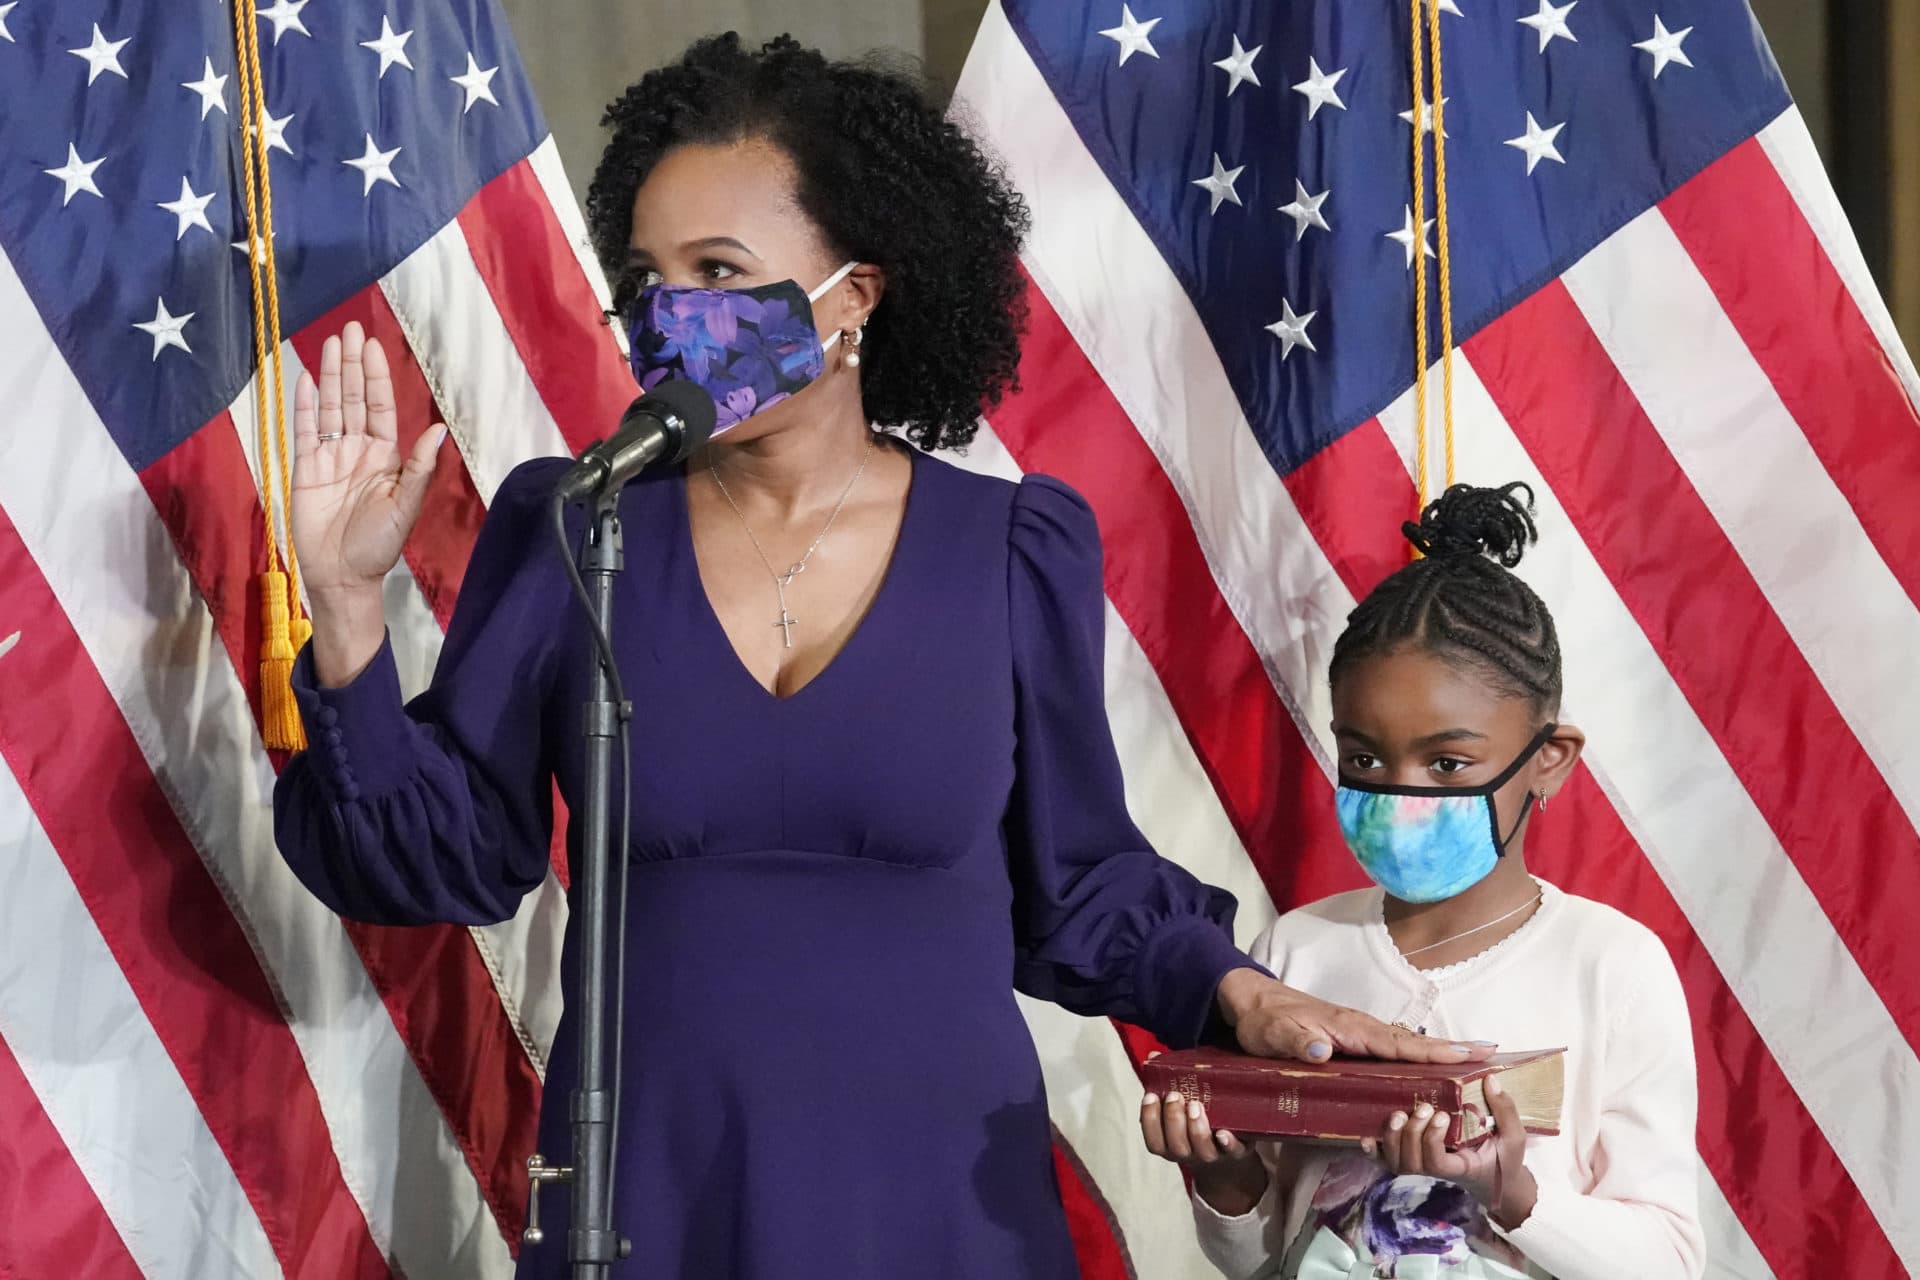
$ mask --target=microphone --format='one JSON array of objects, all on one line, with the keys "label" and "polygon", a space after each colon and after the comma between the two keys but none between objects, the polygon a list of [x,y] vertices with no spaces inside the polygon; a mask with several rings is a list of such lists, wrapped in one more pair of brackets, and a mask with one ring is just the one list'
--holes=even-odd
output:
[{"label": "microphone", "polygon": [[618,491],[646,467],[660,461],[676,463],[684,460],[708,441],[716,422],[716,407],[710,395],[693,381],[671,378],[632,402],[612,435],[588,447],[555,485],[554,496],[569,503]]}]

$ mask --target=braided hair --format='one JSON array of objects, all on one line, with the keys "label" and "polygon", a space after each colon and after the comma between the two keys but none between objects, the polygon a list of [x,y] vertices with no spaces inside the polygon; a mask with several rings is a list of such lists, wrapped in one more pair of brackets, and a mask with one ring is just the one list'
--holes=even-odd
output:
[{"label": "braided hair", "polygon": [[1347,626],[1335,644],[1329,675],[1334,684],[1356,660],[1414,646],[1451,661],[1472,665],[1488,674],[1506,691],[1529,700],[1536,711],[1550,715],[1557,712],[1562,690],[1561,651],[1552,617],[1541,598],[1511,570],[1520,562],[1525,547],[1537,540],[1531,489],[1521,482],[1495,488],[1453,485],[1423,510],[1418,521],[1405,523],[1402,533],[1422,555],[1381,582],[1349,615]]}]

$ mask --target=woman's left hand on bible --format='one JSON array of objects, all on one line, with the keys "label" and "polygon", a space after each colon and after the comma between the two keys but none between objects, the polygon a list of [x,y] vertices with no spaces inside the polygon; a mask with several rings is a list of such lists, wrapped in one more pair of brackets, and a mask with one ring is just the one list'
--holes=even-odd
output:
[{"label": "woman's left hand on bible", "polygon": [[1288,986],[1253,968],[1232,970],[1219,984],[1217,997],[1222,1014],[1234,1028],[1239,1045],[1246,1052],[1257,1056],[1323,1061],[1335,1054],[1403,1061],[1454,1063],[1481,1060],[1491,1055],[1497,1046],[1483,1043],[1463,1043],[1435,1039],[1384,1022],[1359,1011],[1328,1002]]}]

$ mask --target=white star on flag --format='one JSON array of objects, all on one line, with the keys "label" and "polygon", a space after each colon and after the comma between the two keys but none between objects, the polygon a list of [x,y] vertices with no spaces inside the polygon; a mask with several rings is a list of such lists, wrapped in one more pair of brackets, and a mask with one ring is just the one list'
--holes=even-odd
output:
[{"label": "white star on flag", "polygon": [[83,58],[89,65],[88,84],[92,85],[103,73],[111,72],[126,80],[127,74],[119,60],[119,53],[130,41],[130,37],[111,42],[105,38],[99,25],[95,23],[92,27],[92,40],[88,47],[69,50],[73,55]]},{"label": "white star on flag", "polygon": [[290,30],[312,38],[299,15],[311,0],[277,0],[271,7],[257,10],[256,18],[272,22],[274,26],[273,41],[276,47],[285,31]]},{"label": "white star on flag", "polygon": [[1504,144],[1523,151],[1527,158],[1527,173],[1531,175],[1539,161],[1544,158],[1564,164],[1564,159],[1556,148],[1555,141],[1557,135],[1565,126],[1564,122],[1542,129],[1529,111],[1526,115],[1526,133],[1522,137],[1506,140]]},{"label": "white star on flag", "polygon": [[[1385,233],[1385,237],[1402,245],[1406,252],[1406,262],[1409,269],[1413,267],[1415,252],[1414,245],[1415,239],[1414,220],[1410,205],[1405,205],[1405,222],[1402,228],[1393,232]],[[1434,251],[1427,239],[1427,234],[1434,224],[1434,220],[1428,219],[1423,224],[1419,233],[1420,243],[1427,257],[1435,257]]]},{"label": "white star on flag", "polygon": [[467,56],[467,70],[463,75],[450,77],[451,81],[463,89],[467,95],[463,112],[469,112],[473,106],[482,101],[498,106],[499,104],[490,87],[490,82],[498,72],[498,67],[481,69],[470,51]]},{"label": "white star on flag", "polygon": [[[1427,102],[1423,96],[1418,105],[1420,131],[1424,134],[1432,132],[1435,112],[1433,105]],[[1398,114],[1398,118],[1412,125],[1414,118],[1414,109],[1410,108]],[[1450,96],[1443,95],[1439,102],[1442,110],[1450,100]],[[1450,138],[1442,125],[1441,134],[1442,138]]]},{"label": "white star on flag", "polygon": [[1336,83],[1347,73],[1347,69],[1341,68],[1329,73],[1323,72],[1314,58],[1310,57],[1309,62],[1310,73],[1308,79],[1292,86],[1295,91],[1304,95],[1308,101],[1308,119],[1312,120],[1322,105],[1331,105],[1345,110],[1346,106],[1335,90]]},{"label": "white star on flag", "polygon": [[[279,149],[290,155],[295,154],[285,138],[285,134],[288,126],[294,116],[293,112],[284,117],[276,118],[263,109],[262,117],[268,150]],[[259,133],[260,128],[250,129],[250,133]]]},{"label": "white star on flag", "polygon": [[135,323],[133,327],[150,335],[153,340],[152,360],[157,362],[158,356],[164,348],[174,346],[191,355],[191,350],[183,335],[184,326],[195,316],[191,312],[176,316],[169,313],[162,298],[156,301],[156,315],[152,321]]},{"label": "white star on flag", "polygon": [[[255,261],[264,262],[265,254],[265,242],[256,236],[250,236],[246,239],[231,242],[231,247],[238,252],[248,252],[251,248],[251,255]],[[277,232],[272,238],[277,241]]]},{"label": "white star on flag", "polygon": [[205,57],[202,79],[196,82],[185,82],[182,86],[198,94],[201,100],[201,120],[205,120],[211,111],[216,108],[226,113],[227,109],[224,99],[224,87],[229,77],[225,75],[215,76],[210,57]]},{"label": "white star on flag", "polygon": [[10,42],[17,42],[7,27],[6,22],[8,16],[18,5],[18,0],[12,0],[12,2],[0,4],[0,38]]},{"label": "white star on flag", "polygon": [[178,220],[176,241],[181,240],[190,227],[198,226],[212,233],[213,229],[205,213],[214,196],[211,191],[204,195],[197,195],[192,191],[188,179],[183,177],[180,196],[175,201],[159,202],[159,207],[175,215]]},{"label": "white star on flag", "polygon": [[1456,0],[1439,0],[1436,6],[1440,13],[1464,17],[1462,11],[1457,7]]},{"label": "white star on flag", "polygon": [[371,135],[367,134],[365,138],[365,152],[361,157],[344,160],[344,164],[359,170],[364,179],[363,196],[369,195],[377,183],[384,182],[398,187],[402,186],[392,172],[392,162],[400,152],[400,146],[384,152],[378,149]]},{"label": "white star on flag", "polygon": [[1283,300],[1283,318],[1265,328],[1282,342],[1282,362],[1289,357],[1293,348],[1298,345],[1311,352],[1317,349],[1306,333],[1306,327],[1316,316],[1318,312],[1309,312],[1304,315],[1296,315],[1289,300]]},{"label": "white star on flag", "polygon": [[1253,62],[1264,46],[1257,46],[1251,50],[1244,49],[1239,37],[1235,33],[1231,55],[1212,64],[1230,75],[1227,94],[1230,98],[1243,81],[1259,87],[1260,83],[1253,69]]},{"label": "white star on flag", "polygon": [[1567,16],[1579,1],[1573,0],[1562,6],[1554,6],[1550,0],[1539,0],[1539,11],[1534,15],[1516,19],[1518,23],[1534,28],[1539,37],[1538,52],[1544,53],[1553,39],[1560,38],[1577,43],[1577,38],[1567,25]]},{"label": "white star on flag", "polygon": [[1310,226],[1330,231],[1330,227],[1321,211],[1321,207],[1330,195],[1330,189],[1311,197],[1302,183],[1296,178],[1296,193],[1294,201],[1287,205],[1280,207],[1278,211],[1293,218],[1296,224],[1296,242],[1303,238],[1305,230]]},{"label": "white star on flag", "polygon": [[1210,214],[1216,213],[1223,202],[1229,201],[1240,206],[1242,202],[1233,185],[1246,166],[1238,166],[1230,170],[1225,169],[1218,154],[1214,153],[1212,159],[1212,171],[1209,176],[1194,180],[1191,184],[1204,188],[1211,197]]},{"label": "white star on flag", "polygon": [[[23,633],[17,629],[0,642],[0,657],[4,657],[8,653],[17,645]],[[0,20],[4,20],[4,10],[0,10]],[[13,6],[9,5],[4,8],[10,8]]]},{"label": "white star on flag", "polygon": [[1656,15],[1654,21],[1654,35],[1647,40],[1635,43],[1633,47],[1647,52],[1654,57],[1653,76],[1656,80],[1669,63],[1675,62],[1687,67],[1693,66],[1687,55],[1682,51],[1681,44],[1694,28],[1688,27],[1672,33],[1666,28],[1660,16]]},{"label": "white star on flag", "polygon": [[1160,20],[1157,16],[1142,23],[1136,20],[1127,5],[1123,4],[1121,25],[1097,33],[1118,43],[1119,47],[1119,65],[1123,66],[1134,53],[1142,52],[1157,59],[1159,55],[1150,42],[1149,33]]},{"label": "white star on flag", "polygon": [[69,204],[75,194],[83,190],[104,199],[92,176],[93,172],[104,162],[104,157],[88,162],[81,161],[74,145],[70,143],[67,161],[63,167],[43,170],[46,174],[60,179],[65,185],[63,207]]},{"label": "white star on flag", "polygon": [[388,70],[397,64],[410,70],[414,69],[404,46],[414,33],[410,30],[398,33],[394,32],[388,18],[382,15],[382,33],[378,39],[361,42],[361,46],[380,55],[380,66],[376,79],[383,79]]}]

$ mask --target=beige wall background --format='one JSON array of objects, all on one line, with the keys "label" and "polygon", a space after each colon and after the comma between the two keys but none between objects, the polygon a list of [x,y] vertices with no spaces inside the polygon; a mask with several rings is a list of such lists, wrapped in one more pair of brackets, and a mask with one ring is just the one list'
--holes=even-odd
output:
[{"label": "beige wall background", "polygon": [[[756,42],[784,32],[839,57],[881,47],[919,56],[936,86],[950,86],[959,73],[986,0],[503,0],[576,192],[583,194],[603,142],[598,120],[605,105],[644,70],[670,58],[700,35],[735,29]],[[1889,62],[1891,239],[1886,288],[1911,348],[1920,349],[1920,0],[1885,0],[1890,21]],[[1829,0],[1751,0],[1819,148],[1828,155],[1837,123],[1830,118]]]}]

